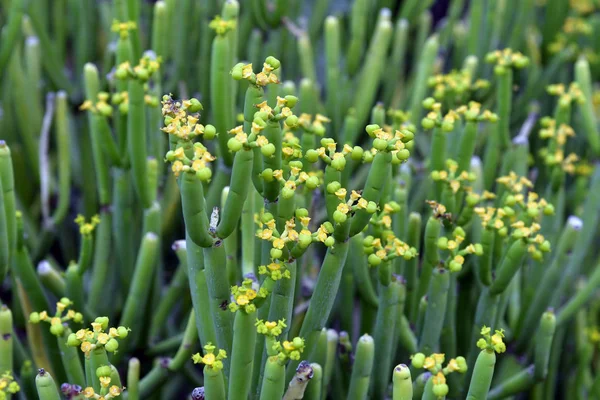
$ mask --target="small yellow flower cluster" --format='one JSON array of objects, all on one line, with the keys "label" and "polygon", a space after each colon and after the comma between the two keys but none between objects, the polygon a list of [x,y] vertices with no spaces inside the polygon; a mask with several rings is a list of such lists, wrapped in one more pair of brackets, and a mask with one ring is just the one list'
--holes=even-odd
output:
[{"label": "small yellow flower cluster", "polygon": [[[573,49],[574,58],[581,54],[585,54],[590,63],[597,63],[599,58],[593,48],[589,44],[589,39],[593,32],[593,26],[585,12],[581,12],[581,15],[568,16],[564,21],[561,31],[557,33],[552,42],[548,44],[548,51],[553,54],[557,53],[566,48]],[[579,3],[585,3],[589,0],[584,0]],[[586,9],[584,4],[582,10]]]},{"label": "small yellow flower cluster", "polygon": [[56,304],[56,314],[52,317],[48,315],[47,311],[33,312],[30,314],[29,321],[35,324],[39,323],[40,321],[44,321],[50,324],[50,331],[53,335],[60,336],[65,332],[65,328],[63,324],[68,321],[72,321],[76,323],[81,323],[83,320],[83,315],[80,313],[70,309],[63,315],[64,311],[73,304],[71,300],[63,296]]},{"label": "small yellow flower cluster", "polygon": [[372,217],[371,222],[375,228],[377,237],[370,235],[363,240],[364,253],[368,255],[368,262],[370,266],[378,266],[383,262],[402,257],[406,260],[412,259],[418,255],[417,250],[396,237],[391,229],[391,214],[399,211],[400,207],[397,203],[393,202],[384,205],[382,212]]},{"label": "small yellow flower cluster", "polygon": [[163,95],[162,102],[162,114],[164,118],[165,127],[161,129],[168,134],[177,137],[178,140],[185,142],[190,141],[199,135],[203,135],[208,139],[214,138],[216,132],[213,126],[204,126],[198,122],[199,118],[199,113],[203,108],[202,104],[195,98],[179,101],[173,99],[171,95]]},{"label": "small yellow flower cluster", "polygon": [[575,132],[571,127],[565,124],[556,127],[556,120],[546,117],[540,121],[542,128],[539,133],[540,138],[549,140],[548,145],[540,150],[540,155],[543,159],[545,164],[550,167],[559,166],[564,171],[570,174],[575,174],[577,170],[577,164],[579,160],[578,156],[574,153],[570,153],[565,158],[564,148],[569,137],[575,137]]},{"label": "small yellow flower cluster", "polygon": [[[122,92],[117,92],[113,93],[111,101],[113,105],[118,106],[118,109],[121,114],[126,115],[129,109],[129,94],[127,90]],[[144,104],[150,107],[158,107],[159,102],[157,97],[148,93],[149,89],[148,85],[145,85],[144,88],[146,94],[144,96]]]},{"label": "small yellow flower cluster", "polygon": [[[406,125],[399,129],[393,130],[391,126],[384,126],[383,128],[376,124],[366,126],[366,133],[373,139],[373,148],[370,153],[374,154],[381,151],[389,151],[392,155],[392,162],[395,164],[401,163],[407,161],[410,155],[410,151],[413,147],[414,131],[413,133],[414,127]],[[365,155],[369,155],[368,151]],[[368,158],[364,160],[368,162]]]},{"label": "small yellow flower cluster", "polygon": [[128,62],[124,62],[117,67],[115,71],[115,77],[120,80],[131,79],[136,79],[142,82],[147,82],[151,78],[153,74],[159,70],[161,62],[161,58],[155,59],[152,58],[148,55],[144,55],[140,60],[138,65],[133,66]]},{"label": "small yellow flower cluster", "polygon": [[419,369],[423,368],[429,371],[433,376],[433,391],[435,396],[439,397],[443,397],[447,395],[449,389],[446,383],[446,376],[454,372],[465,373],[468,369],[466,361],[464,357],[459,357],[450,359],[445,368],[443,365],[445,358],[445,354],[434,353],[427,357],[422,353],[417,353],[411,356],[411,362],[413,367]]},{"label": "small yellow flower cluster", "polygon": [[432,95],[436,100],[441,101],[445,99],[451,99],[459,102],[464,101],[463,96],[480,89],[485,89],[489,87],[489,82],[483,79],[479,79],[473,82],[473,78],[469,70],[464,67],[461,71],[453,70],[447,74],[440,74],[433,76],[428,79],[428,85],[433,88],[433,93]]},{"label": "small yellow flower cluster", "polygon": [[434,98],[430,97],[424,100],[422,104],[425,109],[429,110],[425,117],[422,119],[421,124],[423,128],[429,130],[438,127],[444,132],[451,132],[454,128],[455,122],[461,118],[458,112],[454,110],[450,110],[444,115],[442,112],[442,105],[440,102],[436,102]]},{"label": "small yellow flower cluster", "polygon": [[426,202],[430,207],[432,210],[433,214],[432,214],[434,218],[439,219],[444,219],[450,221],[452,220],[452,216],[451,214],[447,212],[447,208],[442,204],[432,200],[426,200]]},{"label": "small yellow flower cluster", "polygon": [[497,64],[494,70],[497,75],[501,75],[505,73],[508,68],[515,68],[520,69],[529,66],[529,59],[521,53],[512,51],[509,47],[502,50],[498,50],[491,52],[487,54],[485,59],[487,63]]},{"label": "small yellow flower cluster", "polygon": [[275,58],[276,57],[268,56],[264,62],[262,71],[257,74],[254,73],[252,64],[247,64],[239,63],[234,66],[231,72],[233,78],[237,80],[244,79],[257,86],[263,87],[269,84],[276,84],[280,83],[278,76],[274,71],[280,68],[280,61]]},{"label": "small yellow flower cluster", "polygon": [[111,327],[109,330],[108,325],[109,321],[108,317],[98,317],[91,323],[92,329],[81,329],[74,333],[70,334],[67,340],[67,345],[73,347],[79,347],[86,357],[94,350],[102,347],[109,352],[116,352],[119,345],[117,339],[123,339],[127,337],[129,332],[128,328],[121,326],[117,328]]},{"label": "small yellow flower cluster", "polygon": [[178,147],[173,151],[167,151],[166,160],[172,162],[172,170],[175,176],[177,177],[183,172],[193,171],[202,181],[209,181],[212,175],[209,165],[215,158],[202,143],[196,142],[188,152],[193,154],[191,158],[188,157],[183,147]]},{"label": "small yellow flower cluster", "polygon": [[85,218],[83,215],[79,214],[74,221],[78,225],[80,229],[80,235],[91,235],[95,228],[100,222],[100,218],[98,215],[94,215],[89,222],[85,222]]},{"label": "small yellow flower cluster", "polygon": [[230,311],[235,312],[240,309],[249,314],[256,311],[256,305],[252,302],[257,298],[264,298],[268,295],[264,289],[257,291],[252,288],[253,281],[250,279],[245,279],[240,286],[232,286],[231,291],[233,301],[229,303],[228,308],[229,306]]},{"label": "small yellow flower cluster", "polygon": [[483,350],[490,352],[494,351],[498,353],[502,353],[506,351],[506,346],[503,341],[504,335],[504,329],[496,330],[492,336],[490,328],[484,325],[480,332],[483,337],[477,341],[477,347]]},{"label": "small yellow flower cluster", "polygon": [[576,12],[576,13],[584,15],[592,13],[597,7],[595,0],[569,0],[570,8]]},{"label": "small yellow flower cluster", "polygon": [[555,96],[559,96],[561,104],[567,105],[573,102],[580,104],[585,103],[586,99],[577,82],[572,82],[567,88],[563,83],[550,85],[546,88],[548,93]]},{"label": "small yellow flower cluster", "polygon": [[302,171],[303,165],[301,161],[294,160],[296,161],[289,161],[286,169],[289,171],[288,177],[284,179],[284,171],[267,169],[261,175],[264,180],[268,182],[275,180],[281,184],[281,197],[284,199],[291,199],[299,185],[305,184],[306,188],[310,190],[314,190],[321,184],[321,180],[318,174],[311,171],[309,173]]},{"label": "small yellow flower cluster", "polygon": [[221,18],[222,17],[217,15],[209,24],[209,28],[215,31],[216,34],[220,36],[224,35],[236,27],[236,20],[225,20]]},{"label": "small yellow flower cluster", "polygon": [[122,39],[127,39],[129,35],[129,31],[131,31],[137,29],[137,24],[133,21],[119,22],[121,21],[115,20],[114,20],[111,27],[111,31],[119,34]]},{"label": "small yellow flower cluster", "polygon": [[205,353],[203,357],[198,353],[192,355],[192,359],[195,364],[201,363],[205,365],[207,368],[217,370],[217,371],[222,370],[223,366],[223,359],[228,358],[225,350],[221,349],[215,354],[216,347],[210,342],[204,346]]},{"label": "small yellow flower cluster", "polygon": [[273,350],[278,352],[277,358],[282,362],[288,359],[295,360],[299,360],[300,356],[303,351],[305,346],[304,339],[299,337],[296,337],[291,341],[284,340],[283,343],[279,342],[274,343]]},{"label": "small yellow flower cluster", "polygon": [[19,384],[15,381],[13,375],[12,377],[11,371],[5,371],[0,377],[0,400],[6,399],[10,395],[15,394],[19,392],[20,388]]},{"label": "small yellow flower cluster", "polygon": [[272,337],[276,337],[280,335],[287,326],[284,319],[274,322],[276,321],[269,321],[257,320],[255,324],[258,333],[267,336]]},{"label": "small yellow flower cluster", "polygon": [[101,376],[99,378],[102,389],[101,393],[106,393],[102,394],[96,393],[92,387],[87,387],[83,389],[82,393],[85,398],[89,398],[97,400],[108,400],[120,397],[126,387],[120,387],[116,385],[110,385],[111,381],[110,376]]},{"label": "small yellow flower cluster", "polygon": [[302,113],[298,118],[298,126],[306,133],[311,133],[319,136],[323,136],[326,132],[326,128],[324,124],[332,121],[326,116],[320,114],[316,114],[313,119],[312,115],[306,113]]},{"label": "small yellow flower cluster", "polygon": [[93,114],[98,114],[103,116],[108,117],[112,116],[113,111],[113,107],[109,103],[110,98],[110,94],[106,92],[99,92],[97,95],[96,102],[94,103],[90,100],[86,100],[80,105],[79,110],[84,111],[89,111]]},{"label": "small yellow flower cluster", "polygon": [[461,249],[461,245],[465,241],[466,234],[462,227],[456,227],[452,233],[452,237],[450,238],[443,236],[438,239],[437,243],[437,247],[441,250],[450,252],[445,264],[446,266],[451,272],[459,272],[462,268],[466,255],[474,254],[478,256],[483,255],[483,249],[481,244],[474,244],[472,243],[465,246]]},{"label": "small yellow flower cluster", "polygon": [[446,169],[440,171],[436,170],[432,171],[431,176],[434,181],[440,181],[446,183],[455,195],[460,189],[465,192],[470,192],[473,188],[469,185],[476,180],[475,173],[464,171],[457,175],[458,163],[451,159],[446,159]]},{"label": "small yellow flower cluster", "polygon": [[466,121],[473,121],[480,122],[484,121],[497,122],[498,116],[490,111],[486,110],[481,111],[481,104],[475,101],[471,101],[466,105],[459,106],[456,110],[457,114],[463,115]]}]

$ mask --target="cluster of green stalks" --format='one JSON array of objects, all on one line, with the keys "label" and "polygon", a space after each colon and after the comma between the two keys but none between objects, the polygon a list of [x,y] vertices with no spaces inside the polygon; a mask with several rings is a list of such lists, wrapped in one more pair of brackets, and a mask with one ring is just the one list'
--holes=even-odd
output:
[{"label": "cluster of green stalks", "polygon": [[356,0],[352,2],[283,0],[158,0],[0,0],[0,361],[0,400],[117,399],[306,400],[345,399],[600,399],[600,261],[597,245],[600,241],[600,92],[594,87],[600,76],[600,3],[590,0],[453,0],[434,5],[432,0]]}]

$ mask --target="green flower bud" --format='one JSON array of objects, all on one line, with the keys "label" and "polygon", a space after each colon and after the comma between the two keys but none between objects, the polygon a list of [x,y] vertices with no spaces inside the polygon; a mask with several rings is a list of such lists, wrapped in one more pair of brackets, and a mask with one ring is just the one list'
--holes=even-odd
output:
[{"label": "green flower bud", "polygon": [[494,71],[495,75],[500,76],[505,75],[507,72],[507,68],[503,66],[498,65],[494,67]]},{"label": "green flower bud", "polygon": [[299,348],[300,348],[304,345],[304,341],[303,339],[299,337],[295,337],[292,341],[293,346],[298,349]]},{"label": "green flower bud", "polygon": [[459,226],[454,229],[453,234],[455,236],[460,236],[464,238],[466,235],[466,234],[463,228]]},{"label": "green flower bud", "polygon": [[138,68],[135,72],[137,78],[142,81],[146,81],[149,79],[150,75],[148,70],[144,68]]},{"label": "green flower bud", "polygon": [[123,326],[119,326],[117,329],[117,331],[119,338],[126,338],[128,335],[129,330]]},{"label": "green flower bud", "polygon": [[325,246],[328,247],[332,247],[334,245],[335,241],[335,239],[333,237],[329,236],[324,242]]},{"label": "green flower bud", "polygon": [[119,112],[122,114],[127,114],[128,112],[129,107],[129,103],[128,102],[124,102],[120,104],[119,105]]},{"label": "green flower bud", "polygon": [[369,235],[365,237],[363,241],[363,246],[367,247],[371,247],[373,243],[374,239],[375,238],[371,235]]},{"label": "green flower bud", "polygon": [[330,234],[334,232],[334,228],[331,222],[327,221],[323,223],[323,225],[326,231]]},{"label": "green flower bud", "polygon": [[274,69],[276,69],[280,68],[280,61],[276,58],[272,56],[270,56],[266,58],[265,63],[269,65]]},{"label": "green flower bud", "polygon": [[548,204],[544,207],[543,211],[544,215],[548,216],[553,215],[554,215],[555,211],[554,207],[552,204]]},{"label": "green flower bud", "polygon": [[435,103],[435,99],[431,97],[427,97],[429,98],[424,99],[422,103],[422,106],[427,109],[431,109],[434,105]]},{"label": "green flower bud", "polygon": [[95,320],[95,322],[101,324],[101,326],[102,330],[106,330],[108,328],[109,318],[107,317],[97,317]]},{"label": "green flower bud", "polygon": [[266,223],[274,219],[274,218],[273,214],[269,213],[265,213],[262,215],[261,222]]},{"label": "green flower bud", "polygon": [[453,131],[454,127],[454,123],[446,120],[442,122],[441,127],[442,131],[446,132],[450,132]]},{"label": "green flower bud", "polygon": [[299,234],[298,241],[298,246],[299,244],[300,248],[305,249],[312,243],[312,237],[309,235],[303,234]]},{"label": "green flower bud", "polygon": [[455,359],[458,365],[458,372],[463,373],[465,373],[468,369],[467,363],[464,357],[460,356]]},{"label": "green flower bud", "polygon": [[366,151],[363,156],[363,160],[365,163],[369,163],[373,161],[374,156],[370,151]]},{"label": "green flower bud", "polygon": [[305,208],[299,208],[295,210],[295,216],[298,218],[308,217],[309,213],[307,209]]},{"label": "green flower bud", "polygon": [[550,252],[551,250],[551,245],[549,241],[547,240],[544,241],[544,242],[540,244],[539,249],[540,251],[545,252]]},{"label": "green flower bud", "polygon": [[238,63],[232,68],[231,73],[233,79],[237,80],[241,80],[243,77],[243,72],[242,67],[243,69],[243,63]]},{"label": "green flower bud", "polygon": [[449,264],[449,270],[452,272],[458,272],[462,270],[462,264],[459,263],[459,262],[452,260]]},{"label": "green flower bud", "polygon": [[64,331],[64,327],[62,323],[55,323],[57,324],[52,324],[50,327],[50,333],[56,336],[60,336],[62,335]]},{"label": "green flower bud", "polygon": [[475,255],[479,256],[483,255],[483,248],[481,244],[478,243],[474,245],[475,249]]}]

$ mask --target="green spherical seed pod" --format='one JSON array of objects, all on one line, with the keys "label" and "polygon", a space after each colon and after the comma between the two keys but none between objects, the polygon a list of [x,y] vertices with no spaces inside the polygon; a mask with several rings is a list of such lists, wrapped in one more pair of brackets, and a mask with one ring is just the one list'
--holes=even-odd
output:
[{"label": "green spherical seed pod", "polygon": [[108,327],[109,320],[108,317],[97,317],[95,320],[96,323],[100,323],[101,325],[102,330],[106,330]]},{"label": "green spherical seed pod", "polygon": [[118,349],[119,345],[118,341],[116,339],[112,338],[106,343],[105,347],[106,351],[110,352],[114,352]]},{"label": "green spherical seed pod", "polygon": [[535,208],[528,208],[527,211],[527,215],[532,218],[536,218],[539,214],[539,209]]},{"label": "green spherical seed pod", "polygon": [[212,172],[210,168],[206,167],[202,168],[196,172],[196,176],[202,181],[206,181],[205,182],[210,180],[212,176]]},{"label": "green spherical seed pod", "polygon": [[276,150],[275,145],[271,144],[273,143],[269,143],[261,147],[261,153],[266,157],[272,157],[274,154]]},{"label": "green spherical seed pod", "polygon": [[411,142],[414,138],[414,133],[411,131],[407,129],[403,130],[402,131],[403,136],[401,139],[402,142],[406,144],[406,143]]},{"label": "green spherical seed pod", "polygon": [[332,181],[334,182],[330,182],[327,186],[327,192],[331,194],[333,194],[341,188],[341,184],[337,181]]},{"label": "green spherical seed pod", "polygon": [[126,328],[122,326],[119,326],[117,329],[117,331],[119,338],[126,338],[128,335],[129,330]]},{"label": "green spherical seed pod", "polygon": [[423,353],[415,353],[417,354],[413,355],[411,360],[412,366],[418,369],[420,369],[422,368],[426,357],[425,356]]},{"label": "green spherical seed pod", "polygon": [[317,151],[313,149],[310,149],[306,151],[305,158],[308,162],[313,163],[317,162],[319,159],[319,155]]},{"label": "green spherical seed pod", "polygon": [[507,72],[507,68],[503,66],[498,65],[494,67],[494,72],[497,76],[501,76],[506,74]]},{"label": "green spherical seed pod", "polygon": [[274,178],[273,177],[273,170],[269,168],[266,168],[261,174],[262,178],[267,182],[272,182]]},{"label": "green spherical seed pod", "polygon": [[458,263],[459,262],[452,260],[449,264],[449,270],[452,272],[458,272],[462,270],[462,264]]},{"label": "green spherical seed pod", "polygon": [[351,154],[351,158],[352,160],[357,162],[361,160],[363,156],[364,152],[364,150],[359,146],[355,146],[352,151]]},{"label": "green spherical seed pod", "polygon": [[381,264],[382,262],[381,258],[374,254],[370,254],[368,257],[368,263],[373,266],[377,266]]},{"label": "green spherical seed pod", "polygon": [[120,80],[123,80],[127,78],[128,76],[128,72],[126,68],[117,68],[117,69],[115,72],[115,77]]},{"label": "green spherical seed pod", "polygon": [[310,176],[306,181],[305,184],[308,189],[312,190],[316,189],[319,185],[319,181],[318,177],[314,176]]},{"label": "green spherical seed pod", "polygon": [[443,121],[441,125],[441,127],[442,131],[447,132],[449,132],[453,131],[454,127],[454,123],[450,121]]},{"label": "green spherical seed pod", "polygon": [[124,102],[119,105],[119,112],[122,114],[128,114],[129,108],[129,103]]},{"label": "green spherical seed pod", "polygon": [[290,199],[294,197],[295,191],[292,189],[285,187],[284,186],[281,190],[281,195],[283,199]]},{"label": "green spherical seed pod", "polygon": [[379,151],[383,151],[387,148],[388,144],[388,143],[386,140],[377,138],[373,140],[373,147]]},{"label": "green spherical seed pod", "polygon": [[369,124],[371,125],[367,125],[365,129],[367,133],[370,137],[374,137],[374,132],[379,129],[380,129],[380,126],[376,124]]},{"label": "green spherical seed pod", "polygon": [[309,235],[304,234],[300,234],[298,238],[298,245],[303,249],[307,248],[312,242],[312,237]]},{"label": "green spherical seed pod", "polygon": [[103,377],[108,377],[110,376],[112,371],[110,366],[108,365],[102,365],[96,369],[96,375],[98,378]]},{"label": "green spherical seed pod", "polygon": [[264,213],[262,217],[262,222],[265,223],[266,223],[274,219],[274,218],[273,214],[269,213]]},{"label": "green spherical seed pod", "polygon": [[447,384],[436,384],[438,385],[433,385],[433,392],[435,396],[440,397],[445,397],[448,393],[449,389]]},{"label": "green spherical seed pod", "polygon": [[292,108],[297,104],[298,100],[299,99],[295,96],[291,95],[287,95],[284,97],[286,101],[286,105],[291,108]]},{"label": "green spherical seed pod", "polygon": [[148,80],[150,75],[149,74],[148,70],[144,68],[139,68],[135,73],[137,78],[143,81],[147,81]]},{"label": "green spherical seed pod", "polygon": [[228,149],[232,152],[236,152],[242,149],[243,145],[238,139],[234,138],[230,138],[227,143]]},{"label": "green spherical seed pod", "polygon": [[326,130],[327,129],[323,126],[317,126],[313,127],[314,134],[319,135],[317,136],[322,136],[325,134]]},{"label": "green spherical seed pod", "polygon": [[294,128],[298,126],[298,117],[294,115],[291,115],[286,118],[285,123],[288,127]]},{"label": "green spherical seed pod", "polygon": [[375,238],[371,235],[367,235],[363,240],[363,246],[367,247],[371,247],[373,243],[374,239]]},{"label": "green spherical seed pod", "polygon": [[266,127],[266,122],[264,121],[268,120],[269,116],[265,111],[257,111],[254,116],[254,119],[258,124],[257,120],[262,121],[262,122]]},{"label": "green spherical seed pod", "polygon": [[448,239],[445,237],[440,237],[437,241],[437,247],[442,250],[447,250],[448,246]]},{"label": "green spherical seed pod", "polygon": [[214,139],[216,135],[216,129],[212,124],[211,126],[210,124],[205,126],[203,136],[205,139],[210,140]]},{"label": "green spherical seed pod", "polygon": [[243,74],[242,67],[237,65],[235,66],[234,66],[231,72],[232,78],[235,80],[241,80],[243,76]]},{"label": "green spherical seed pod", "polygon": [[339,157],[337,158],[332,160],[331,162],[331,166],[335,169],[339,171],[342,171],[344,168],[346,164],[346,160],[345,157]]},{"label": "green spherical seed pod", "polygon": [[305,208],[299,208],[295,210],[295,216],[298,218],[308,217],[309,214],[307,209]]},{"label": "green spherical seed pod", "polygon": [[407,149],[401,149],[396,153],[396,157],[399,161],[403,162],[407,160],[410,156],[410,151]]},{"label": "green spherical seed pod", "polygon": [[366,209],[367,213],[373,214],[374,213],[377,211],[377,205],[375,202],[371,201],[369,201]]},{"label": "green spherical seed pod", "polygon": [[427,109],[431,109],[434,105],[435,103],[435,99],[431,97],[427,97],[429,98],[424,99],[422,103],[423,107]]},{"label": "green spherical seed pod", "polygon": [[73,347],[77,347],[81,345],[81,341],[77,339],[75,334],[73,333],[69,335],[67,339],[67,346]]},{"label": "green spherical seed pod", "polygon": [[61,322],[56,324],[52,324],[50,327],[50,331],[53,335],[57,336],[61,336],[62,335],[64,331],[64,327]]},{"label": "green spherical seed pod", "polygon": [[435,121],[428,118],[423,118],[421,122],[422,127],[427,130],[433,129],[435,126]]},{"label": "green spherical seed pod", "polygon": [[30,322],[35,324],[40,322],[40,317],[38,312],[33,312],[30,314],[29,321]]},{"label": "green spherical seed pod", "polygon": [[280,61],[276,58],[272,56],[270,56],[266,58],[265,63],[266,63],[272,67],[273,69],[277,69],[280,68]]},{"label": "green spherical seed pod", "polygon": [[275,248],[271,248],[270,253],[271,258],[273,259],[277,259],[281,258],[283,254],[282,250]]},{"label": "green spherical seed pod", "polygon": [[335,239],[334,238],[330,236],[324,242],[324,243],[326,247],[330,247],[334,245],[335,241]]},{"label": "green spherical seed pod", "polygon": [[347,215],[338,210],[335,210],[333,214],[333,218],[336,223],[344,223],[347,219]]},{"label": "green spherical seed pod", "polygon": [[555,211],[554,207],[552,204],[548,204],[544,207],[543,211],[544,215],[548,216],[553,215],[554,215]]},{"label": "green spherical seed pod", "polygon": [[466,235],[466,234],[463,228],[459,226],[460,227],[456,227],[453,232],[453,235],[458,236],[460,236],[464,238]]}]

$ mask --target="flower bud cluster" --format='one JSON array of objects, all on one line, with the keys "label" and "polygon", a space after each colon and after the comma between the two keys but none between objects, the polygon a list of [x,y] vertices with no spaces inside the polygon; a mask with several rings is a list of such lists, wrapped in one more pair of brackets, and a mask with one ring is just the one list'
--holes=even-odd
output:
[{"label": "flower bud cluster", "polygon": [[496,330],[494,334],[491,334],[491,328],[484,325],[482,328],[480,334],[484,337],[477,341],[477,347],[490,353],[494,351],[498,353],[504,353],[506,350],[506,346],[503,341],[504,335],[504,329]]},{"label": "flower bud cluster", "polygon": [[49,316],[47,311],[35,312],[31,312],[28,322],[36,324],[42,321],[44,321],[50,324],[50,332],[56,336],[62,336],[65,331],[65,325],[68,321],[72,321],[76,323],[80,323],[84,320],[82,314],[71,309],[67,310],[73,303],[70,299],[63,297],[56,304],[56,312],[54,316]]},{"label": "flower bud cluster", "polygon": [[207,368],[219,371],[223,369],[223,364],[222,360],[228,357],[224,349],[219,349],[215,355],[216,347],[209,342],[204,347],[204,356],[202,356],[198,353],[192,355],[192,359],[195,364],[204,364]]},{"label": "flower bud cluster", "polygon": [[430,372],[432,375],[433,388],[432,389],[435,396],[441,398],[447,395],[449,390],[448,386],[446,382],[446,377],[453,372],[465,373],[468,369],[468,368],[465,358],[461,356],[450,359],[445,368],[443,365],[445,358],[444,354],[435,353],[428,356],[422,353],[417,353],[411,356],[411,363],[413,367],[419,369],[423,368]]},{"label": "flower bud cluster", "polygon": [[73,347],[79,347],[87,358],[94,349],[103,348],[107,351],[112,353],[116,352],[119,346],[118,339],[123,339],[127,337],[130,330],[126,327],[120,326],[116,328],[112,327],[108,327],[109,321],[108,317],[98,317],[91,323],[92,329],[81,329],[76,332],[69,335],[67,339],[67,345]]}]

